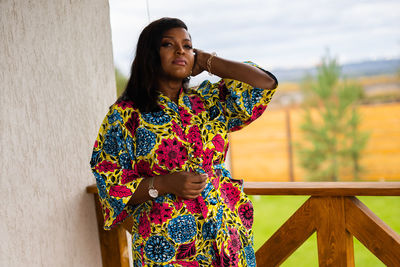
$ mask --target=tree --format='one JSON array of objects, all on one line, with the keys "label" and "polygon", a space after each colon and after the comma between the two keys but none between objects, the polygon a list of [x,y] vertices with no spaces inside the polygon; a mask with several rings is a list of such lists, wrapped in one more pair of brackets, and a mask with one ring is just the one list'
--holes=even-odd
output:
[{"label": "tree", "polygon": [[118,97],[122,94],[125,89],[127,82],[127,78],[117,69],[119,68],[115,68],[115,77],[116,81],[117,97]]},{"label": "tree", "polygon": [[322,60],[321,65],[317,67],[317,74],[315,78],[308,76],[303,81],[302,88],[304,95],[304,115],[301,130],[304,137],[304,141],[297,145],[301,165],[306,171],[309,180],[339,181],[340,175],[350,168],[354,179],[359,179],[359,174],[363,168],[360,165],[361,152],[367,143],[368,138],[368,134],[359,130],[360,121],[360,117],[357,110],[357,102],[362,96],[362,90],[361,86],[355,83],[344,80],[340,80],[340,67],[335,59],[330,58],[328,54]]}]

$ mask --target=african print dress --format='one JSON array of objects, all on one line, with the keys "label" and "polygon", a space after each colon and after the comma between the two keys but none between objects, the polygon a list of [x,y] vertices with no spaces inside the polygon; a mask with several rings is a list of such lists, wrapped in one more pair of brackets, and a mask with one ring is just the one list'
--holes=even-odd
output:
[{"label": "african print dress", "polygon": [[[129,216],[133,216],[134,222],[132,233],[132,251],[134,266],[256,266],[252,234],[253,214],[252,204],[242,189],[242,181],[233,179],[224,165],[228,144],[228,133],[240,129],[260,116],[266,108],[275,90],[259,89],[235,80],[223,79],[213,84],[205,80],[198,88],[180,92],[177,105],[161,93],[159,97],[160,111],[141,114],[132,102],[119,101],[111,107],[100,129],[92,154],[91,165],[96,180],[104,217],[104,228],[109,229],[121,222]],[[142,179],[180,171],[189,171],[208,174],[207,184],[200,196],[191,200],[179,198],[172,194],[168,194],[135,206],[126,205]]]}]

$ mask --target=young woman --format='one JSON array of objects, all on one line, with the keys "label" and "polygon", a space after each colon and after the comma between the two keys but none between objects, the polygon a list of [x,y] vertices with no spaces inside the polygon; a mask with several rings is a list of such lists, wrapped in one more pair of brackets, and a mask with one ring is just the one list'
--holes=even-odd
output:
[{"label": "young woman", "polygon": [[[243,63],[234,62],[194,48],[185,24],[177,18],[163,18],[149,24],[140,35],[129,81],[124,93],[110,109],[101,127],[94,147],[91,164],[96,180],[105,220],[104,228],[108,230],[131,215],[134,220],[132,242],[132,253],[135,266],[255,266],[252,226],[253,220],[253,206],[242,190],[242,181],[233,179],[224,165],[228,143],[227,133],[240,129],[260,116],[268,105],[277,85],[277,80],[272,74],[249,62]],[[205,70],[224,79],[213,84],[206,80],[197,88],[188,88],[189,77],[197,75]]]}]

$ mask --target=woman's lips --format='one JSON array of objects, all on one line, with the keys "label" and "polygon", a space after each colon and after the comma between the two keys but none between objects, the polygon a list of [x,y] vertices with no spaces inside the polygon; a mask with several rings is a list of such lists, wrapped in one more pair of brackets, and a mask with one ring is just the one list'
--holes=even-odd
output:
[{"label": "woman's lips", "polygon": [[175,59],[173,62],[173,64],[182,65],[180,66],[185,66],[186,64],[186,60],[182,59]]}]

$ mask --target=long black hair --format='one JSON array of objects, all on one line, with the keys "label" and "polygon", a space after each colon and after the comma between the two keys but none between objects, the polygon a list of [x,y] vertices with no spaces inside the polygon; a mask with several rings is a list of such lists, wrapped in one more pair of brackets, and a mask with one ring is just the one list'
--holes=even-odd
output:
[{"label": "long black hair", "polygon": [[[159,94],[157,90],[157,84],[158,78],[161,74],[161,61],[159,52],[163,33],[173,28],[183,28],[187,30],[186,24],[182,21],[176,18],[171,18],[165,17],[154,21],[144,28],[139,37],[137,45],[135,57],[131,67],[131,74],[125,90],[119,100],[129,100],[133,101],[136,107],[142,112],[147,112],[154,111],[159,109],[157,102]],[[182,85],[185,91],[187,89],[189,82],[189,78],[185,78]]]}]

